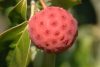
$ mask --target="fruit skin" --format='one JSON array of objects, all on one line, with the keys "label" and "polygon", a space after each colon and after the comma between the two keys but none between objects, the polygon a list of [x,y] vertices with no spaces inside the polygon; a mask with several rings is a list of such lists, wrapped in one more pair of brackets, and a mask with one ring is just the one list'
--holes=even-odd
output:
[{"label": "fruit skin", "polygon": [[66,50],[70,47],[71,47],[77,36],[78,31],[77,28],[77,22],[71,14],[67,11],[62,8],[53,6],[49,7],[48,7],[44,9],[39,12],[38,12],[29,20],[28,24],[29,32],[32,43],[34,43],[35,46],[39,48],[44,50],[45,51],[49,53],[57,53],[62,52]]}]

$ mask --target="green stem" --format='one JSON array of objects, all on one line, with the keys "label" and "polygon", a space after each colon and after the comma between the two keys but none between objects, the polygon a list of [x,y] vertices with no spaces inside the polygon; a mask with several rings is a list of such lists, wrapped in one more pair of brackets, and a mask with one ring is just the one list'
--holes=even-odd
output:
[{"label": "green stem", "polygon": [[43,63],[42,67],[55,67],[55,62],[56,54],[53,54],[44,52]]},{"label": "green stem", "polygon": [[33,15],[34,15],[35,11],[35,6],[36,8],[35,1],[33,0],[31,0],[31,9],[30,20]]}]

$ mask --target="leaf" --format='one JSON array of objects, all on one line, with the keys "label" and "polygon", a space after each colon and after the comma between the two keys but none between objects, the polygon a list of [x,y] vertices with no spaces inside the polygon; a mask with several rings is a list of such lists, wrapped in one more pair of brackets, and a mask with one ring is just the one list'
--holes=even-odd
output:
[{"label": "leaf", "polygon": [[[21,34],[24,28],[26,27],[27,23],[25,22],[22,23],[16,26],[11,28],[0,34],[0,52],[1,52],[8,48],[11,43],[15,40],[17,39],[15,38],[18,38]],[[8,50],[7,49],[7,51],[8,51]]]},{"label": "leaf", "polygon": [[75,5],[80,4],[81,0],[52,0],[51,3],[53,5],[62,7],[66,9],[70,8]]},{"label": "leaf", "polygon": [[18,40],[17,39],[15,43],[12,43],[12,45],[16,45],[12,48],[13,49],[9,51],[11,52],[8,53],[7,59],[8,67],[26,67],[27,65],[27,63],[29,58],[28,55],[29,57],[30,47],[30,42],[31,44],[29,37],[28,30],[27,32],[27,27],[24,28],[26,29],[24,29],[22,34],[21,35]]},{"label": "leaf", "polygon": [[20,0],[16,6],[15,9],[17,12],[21,13],[22,17],[25,19],[27,18],[27,14],[26,16],[27,10],[27,0]]},{"label": "leaf", "polygon": [[[27,18],[27,0],[19,0],[17,4],[15,6],[11,7],[10,7],[6,10],[6,14],[11,18],[11,20],[18,15],[20,15],[22,16],[19,16],[21,20],[22,19],[25,21]],[[15,18],[14,20],[16,20]],[[17,15],[16,16],[16,14],[17,14]],[[13,22],[13,21],[12,20],[12,22]],[[18,19],[19,19],[19,18],[18,18]]]},{"label": "leaf", "polygon": [[[0,67],[7,67],[6,61],[6,57],[8,53],[11,48],[10,49],[11,43],[14,43],[16,39],[18,39],[20,35],[21,35],[27,24],[26,21],[16,26],[11,28],[0,34]],[[13,44],[13,46],[14,46],[14,45]]]},{"label": "leaf", "polygon": [[1,45],[5,42],[9,41],[13,41],[18,35],[22,33],[23,29],[25,28],[27,24],[26,21],[16,26],[11,28],[0,34],[0,45]]}]

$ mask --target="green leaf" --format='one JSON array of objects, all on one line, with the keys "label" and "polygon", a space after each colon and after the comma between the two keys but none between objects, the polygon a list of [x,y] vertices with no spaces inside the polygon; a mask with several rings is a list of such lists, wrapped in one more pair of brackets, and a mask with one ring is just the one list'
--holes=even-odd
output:
[{"label": "green leaf", "polygon": [[10,48],[12,48],[12,50],[10,50],[10,52],[8,54],[7,59],[8,67],[26,67],[27,66],[29,57],[28,58],[30,51],[30,42],[31,44],[29,36],[27,29],[27,28],[26,26],[24,30],[23,30],[21,35],[18,40],[17,40],[13,43],[11,44],[15,46]]},{"label": "green leaf", "polygon": [[[9,48],[9,45],[20,36],[24,28],[25,28],[27,24],[28,23],[24,22],[23,23],[11,28],[0,34],[0,52],[2,52],[6,49]],[[7,51],[8,51],[8,50],[7,49]]]},{"label": "green leaf", "polygon": [[8,65],[4,62],[6,62],[6,58],[8,54],[8,52],[13,48],[10,48],[15,46],[14,43],[16,44],[16,40],[17,42],[18,40],[22,34],[24,29],[25,29],[26,25],[27,25],[26,21],[16,26],[11,28],[0,34],[0,59],[1,57],[0,61],[1,65],[0,63],[0,67],[4,67]]},{"label": "green leaf", "polygon": [[26,21],[16,26],[11,28],[0,34],[0,46],[5,42],[9,41],[13,41],[13,40],[17,38],[15,37],[18,37],[23,31],[27,24]]},{"label": "green leaf", "polygon": [[80,4],[81,0],[52,0],[51,3],[53,5],[62,7],[66,9],[70,8],[75,5]]},{"label": "green leaf", "polygon": [[9,16],[14,12],[19,12],[17,13],[21,14],[22,17],[25,21],[27,18],[27,0],[19,0],[19,1],[15,6],[11,7],[10,7],[6,10],[6,14]]},{"label": "green leaf", "polygon": [[17,11],[20,13],[21,13],[22,16],[25,20],[27,18],[27,14],[26,16],[27,10],[27,0],[20,0],[16,6],[15,9]]}]

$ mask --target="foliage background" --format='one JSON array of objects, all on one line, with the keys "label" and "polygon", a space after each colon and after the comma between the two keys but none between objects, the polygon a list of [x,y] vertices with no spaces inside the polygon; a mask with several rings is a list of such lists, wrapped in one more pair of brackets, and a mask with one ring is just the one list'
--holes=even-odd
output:
[{"label": "foliage background", "polygon": [[[30,46],[31,44],[30,39],[28,35],[27,26],[27,22],[30,16],[30,9],[31,7],[30,0],[0,0],[0,67],[41,67],[41,66],[43,59],[43,52],[42,54],[38,48],[37,50],[34,46]],[[47,5],[51,5],[58,6],[65,8],[65,9],[70,11],[78,21],[79,25],[79,28],[78,37],[75,43],[69,50],[57,55],[56,60],[56,67],[100,67],[100,30],[100,1],[98,0],[60,0],[46,0]],[[36,3],[39,8],[42,9],[42,8],[38,0],[36,0]]]}]

